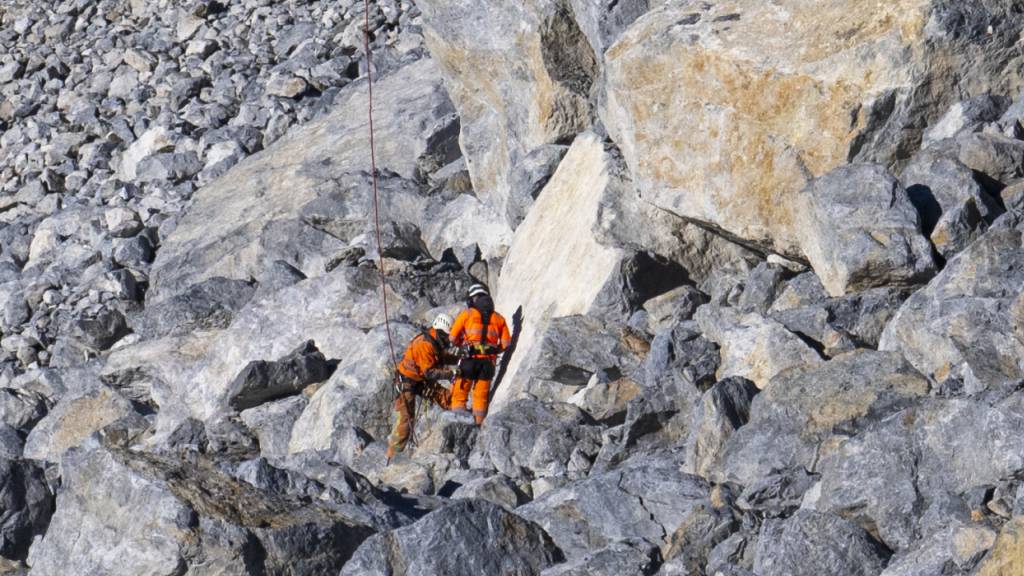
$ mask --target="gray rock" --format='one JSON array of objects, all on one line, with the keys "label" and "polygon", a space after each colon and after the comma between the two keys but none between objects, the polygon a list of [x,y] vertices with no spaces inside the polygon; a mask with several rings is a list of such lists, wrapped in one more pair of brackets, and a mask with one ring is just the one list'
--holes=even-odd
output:
[{"label": "gray rock", "polygon": [[537,525],[486,501],[466,500],[445,507],[404,528],[371,537],[356,552],[340,573],[345,576],[379,574],[392,574],[397,568],[410,575],[449,575],[454,576],[488,574],[538,575],[546,568],[563,560],[563,555],[547,534]]},{"label": "gray rock", "polygon": [[657,545],[665,545],[669,536],[701,507],[709,502],[710,487],[703,479],[683,473],[671,454],[659,453],[650,456],[631,459],[612,471],[592,475],[549,492],[530,503],[517,509],[518,514],[541,525],[570,559],[580,557],[618,541],[634,538],[644,538]]},{"label": "gray rock", "polygon": [[999,398],[1014,390],[1024,374],[1024,343],[1015,332],[1015,323],[1009,312],[1024,283],[1024,232],[1011,226],[1009,215],[1003,217],[991,230],[949,262],[944,270],[926,287],[910,297],[885,329],[880,342],[880,349],[900,352],[919,370],[944,387],[970,394],[988,393]]},{"label": "gray rock", "polygon": [[776,471],[801,467],[812,471],[820,444],[832,434],[842,431],[855,431],[896,412],[928,394],[931,385],[897,354],[868,351],[857,351],[841,355],[820,365],[793,369],[779,375],[752,402],[750,422],[734,433],[727,442],[722,458],[722,468],[714,472],[722,475],[722,479],[748,485]]},{"label": "gray rock", "polygon": [[194,152],[175,153],[161,153],[149,156],[140,161],[136,168],[136,178],[142,182],[165,181],[177,183],[193,176],[202,170],[203,166]]},{"label": "gray rock", "polygon": [[835,516],[807,511],[799,511],[791,517],[783,520],[767,520],[763,525],[758,543],[754,572],[763,576],[794,576],[828,574],[839,576],[864,576],[881,574],[889,557],[889,552],[862,529]]},{"label": "gray rock", "polygon": [[510,478],[502,474],[496,474],[491,476],[475,479],[461,485],[452,493],[451,498],[456,499],[480,499],[488,501],[511,510],[527,502],[529,498],[517,484]]},{"label": "gray rock", "polygon": [[266,93],[270,95],[286,98],[297,98],[308,88],[308,84],[304,79],[294,76],[282,74],[274,74],[267,82],[266,89]]},{"label": "gray rock", "polygon": [[327,380],[334,369],[311,339],[278,361],[253,361],[246,365],[232,383],[227,394],[229,405],[234,409],[240,411],[274,400],[300,393],[306,386]]},{"label": "gray rock", "polygon": [[[691,516],[687,522],[682,525],[671,535],[669,547],[663,553],[668,564],[682,569],[684,574],[695,574],[704,573],[711,553],[739,527],[734,511],[730,509],[727,502],[720,502],[717,508],[707,505],[697,509]],[[727,489],[719,487],[714,489],[719,499]],[[716,501],[716,496],[712,495],[712,501]]]},{"label": "gray rock", "polygon": [[551,144],[538,147],[530,151],[513,169],[510,176],[511,181],[506,218],[510,226],[514,229],[522,222],[533,203],[549,180],[568,150],[567,146],[555,144]]},{"label": "gray rock", "polygon": [[61,462],[63,454],[68,450],[82,444],[93,434],[120,420],[137,414],[136,410],[129,400],[110,388],[103,387],[98,389],[63,397],[31,431],[26,440],[24,454],[28,459],[57,463]]},{"label": "gray rock", "polygon": [[1003,187],[1024,176],[1024,141],[996,134],[976,133],[957,140],[958,156],[963,163],[980,174],[983,180],[992,193],[996,193]]},{"label": "gray rock", "polygon": [[240,417],[247,427],[255,433],[258,439],[261,455],[266,458],[275,460],[287,456],[292,427],[308,403],[308,398],[302,395],[298,395],[290,398],[266,403],[241,412]]},{"label": "gray rock", "polygon": [[107,226],[112,236],[122,238],[133,236],[142,230],[143,224],[137,212],[128,208],[122,207],[116,207],[106,211],[104,215]]},{"label": "gray rock", "polygon": [[732,308],[721,308],[711,305],[705,305],[698,309],[695,317],[705,335],[721,346],[721,365],[717,372],[719,378],[738,376],[751,380],[760,388],[764,388],[775,376],[788,369],[819,364],[822,360],[820,354],[778,322],[755,313],[744,314]]},{"label": "gray rock", "polygon": [[815,484],[817,477],[800,468],[776,473],[752,483],[744,489],[737,501],[737,506],[743,510],[754,511],[766,518],[788,517],[801,506],[805,494]]},{"label": "gray rock", "polygon": [[974,171],[960,161],[952,142],[946,141],[937,144],[916,154],[901,174],[901,179],[911,200],[921,215],[923,232],[929,237],[939,253],[948,260],[981,235],[1001,212],[997,204],[979,181]]},{"label": "gray rock", "polygon": [[236,312],[243,307],[253,295],[255,288],[251,282],[215,277],[196,284],[181,294],[165,301],[147,306],[141,314],[131,321],[133,330],[146,338],[157,338],[182,335],[197,330],[208,330],[228,327]]},{"label": "gray rock", "polygon": [[603,322],[588,316],[577,315],[552,319],[546,330],[541,334],[533,352],[536,356],[529,363],[530,368],[527,374],[521,375],[532,379],[523,389],[536,397],[546,400],[564,401],[572,394],[587,384],[595,374],[605,381],[626,377],[638,379],[643,355],[649,345],[642,336],[621,325]]},{"label": "gray rock", "polygon": [[744,283],[742,292],[736,304],[737,308],[744,312],[756,312],[765,314],[772,305],[779,293],[783,288],[788,271],[780,266],[766,263],[760,263],[749,273]]},{"label": "gray rock", "polygon": [[648,0],[628,0],[624,1],[608,0],[572,0],[571,5],[574,16],[580,28],[586,36],[595,54],[600,57],[634,21],[648,11],[652,3]]},{"label": "gray rock", "polygon": [[519,400],[511,403],[498,412],[488,416],[486,426],[482,427],[470,462],[474,468],[492,468],[512,478],[531,480],[537,477],[568,475],[572,477],[584,477],[589,470],[590,464],[599,447],[600,432],[595,422],[577,407],[563,403],[545,403],[532,400]]},{"label": "gray rock", "polygon": [[16,459],[0,458],[0,475],[2,487],[0,492],[0,554],[5,558],[24,560],[34,537],[41,535],[45,532],[54,510],[54,501],[42,469],[33,463]]},{"label": "gray rock", "polygon": [[694,407],[692,419],[686,441],[686,471],[708,478],[718,462],[727,440],[737,430],[749,421],[751,403],[759,391],[753,383],[741,378],[729,378],[717,383],[703,394],[700,402]]},{"label": "gray rock", "polygon": [[[194,573],[215,569],[224,573],[243,573],[254,569],[277,574],[289,570],[296,574],[337,573],[358,545],[376,529],[364,521],[373,517],[352,506],[302,502],[299,498],[265,493],[250,484],[232,479],[203,458],[193,463],[166,457],[97,448],[75,451],[62,466],[63,484],[57,498],[57,511],[45,536],[30,550],[29,561],[34,573],[45,575],[73,572],[112,575]],[[149,521],[140,523],[132,512],[148,510]]]},{"label": "gray rock", "polygon": [[650,574],[660,563],[660,555],[656,546],[645,540],[644,539],[617,541],[605,547],[585,556],[551,567],[543,572],[541,576],[644,576]]},{"label": "gray rock", "polygon": [[946,113],[929,127],[922,136],[922,148],[926,147],[933,143],[949,138],[955,138],[961,135],[981,131],[986,124],[999,120],[1009,106],[1009,100],[989,94],[982,94],[972,98],[953,104]]},{"label": "gray rock", "polygon": [[800,247],[829,293],[836,296],[880,286],[924,283],[936,271],[928,241],[922,236],[919,216],[903,186],[880,165],[854,164],[838,168],[812,182],[795,199],[797,212],[805,217],[796,228]]}]

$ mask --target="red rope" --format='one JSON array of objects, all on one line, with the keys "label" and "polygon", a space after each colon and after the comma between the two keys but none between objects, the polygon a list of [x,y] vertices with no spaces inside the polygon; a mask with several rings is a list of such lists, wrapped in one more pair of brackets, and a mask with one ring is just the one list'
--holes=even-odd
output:
[{"label": "red rope", "polygon": [[369,0],[364,0],[364,44],[367,61],[368,93],[368,111],[372,176],[374,211],[374,220],[379,261],[384,319],[392,363],[397,375],[397,358],[389,320],[386,280],[386,274],[382,247],[377,170],[375,156],[375,148],[373,114],[373,90],[372,67],[372,56],[369,37]]}]

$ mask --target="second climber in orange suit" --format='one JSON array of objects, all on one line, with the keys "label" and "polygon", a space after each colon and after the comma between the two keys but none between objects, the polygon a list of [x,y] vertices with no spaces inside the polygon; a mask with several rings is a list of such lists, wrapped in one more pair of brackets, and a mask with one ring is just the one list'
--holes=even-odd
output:
[{"label": "second climber in orange suit", "polygon": [[481,425],[487,413],[491,379],[495,376],[497,355],[505,351],[511,343],[511,337],[505,318],[494,310],[493,301],[486,287],[476,283],[469,290],[467,308],[456,317],[450,333],[450,340],[453,345],[466,350],[467,356],[460,361],[458,373],[453,383],[451,393],[451,410],[463,409],[472,391],[472,412],[477,425]]}]

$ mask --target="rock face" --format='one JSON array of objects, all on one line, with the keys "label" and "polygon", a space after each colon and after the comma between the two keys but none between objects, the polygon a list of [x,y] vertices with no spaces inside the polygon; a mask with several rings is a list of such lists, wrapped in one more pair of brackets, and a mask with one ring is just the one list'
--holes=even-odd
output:
[{"label": "rock face", "polygon": [[598,59],[576,21],[567,2],[556,0],[496,5],[478,0],[428,0],[417,3],[425,16],[427,45],[443,71],[448,89],[458,109],[462,128],[461,141],[474,187],[504,215],[518,165],[535,150],[547,145],[567,142],[591,125],[592,117],[589,95],[598,73]]},{"label": "rock face", "polygon": [[393,574],[396,569],[408,574],[435,575],[515,574],[524,576],[539,575],[543,569],[562,560],[563,554],[539,526],[515,515],[494,504],[481,500],[464,500],[427,516],[410,526],[372,537],[361,546],[340,574],[347,575]]},{"label": "rock face", "polygon": [[[444,574],[735,576],[956,576],[1018,573],[1024,494],[1024,140],[1020,0],[896,0],[890,3],[728,0],[327,1],[7,0],[0,9],[0,573],[22,576]],[[512,346],[500,356],[494,401],[482,425],[421,398],[407,449],[387,458],[395,404],[395,367],[410,340],[441,313],[458,315],[473,284],[486,283],[514,332]],[[377,166],[372,174],[367,111],[373,104]]]},{"label": "rock face", "polygon": [[838,168],[813,181],[793,199],[797,213],[809,220],[796,227],[800,246],[828,292],[834,297],[879,286],[919,283],[927,279],[935,270],[930,245],[920,232],[919,216],[903,186],[880,166],[855,164]]},{"label": "rock face", "polygon": [[[1014,92],[1020,88],[1019,61],[1000,48],[1016,42],[1022,24],[1009,17],[1010,3],[995,1],[966,6],[942,0],[913,0],[891,3],[879,11],[857,2],[842,2],[812,10],[801,0],[769,4],[740,0],[706,6],[672,1],[640,18],[606,54],[607,102],[600,117],[619,146],[644,197],[661,207],[718,228],[751,242],[797,256],[800,252],[794,227],[802,218],[791,199],[811,180],[852,159],[892,166],[907,158],[920,141],[922,126],[937,118],[962,94]],[[1003,22],[989,32],[983,24],[964,31],[958,28],[965,18],[975,22]],[[940,78],[958,77],[957,89],[946,88]]]},{"label": "rock face", "polygon": [[[497,309],[509,316],[521,305],[524,327],[505,379],[514,383],[522,363],[531,356],[532,349],[550,318],[588,313],[601,290],[611,279],[617,265],[625,255],[623,251],[598,243],[591,230],[598,222],[602,200],[606,194],[622,193],[619,175],[608,173],[611,159],[601,141],[594,134],[585,134],[576,140],[517,232],[502,269],[497,292]],[[514,385],[500,388],[496,398],[498,405],[515,396]]]}]

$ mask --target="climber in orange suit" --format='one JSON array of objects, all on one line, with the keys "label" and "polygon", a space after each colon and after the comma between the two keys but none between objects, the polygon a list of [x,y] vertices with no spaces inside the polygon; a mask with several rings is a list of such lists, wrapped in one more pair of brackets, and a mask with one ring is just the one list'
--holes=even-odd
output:
[{"label": "climber in orange suit", "polygon": [[388,439],[388,447],[386,455],[388,462],[397,454],[403,451],[411,435],[415,416],[415,397],[420,396],[447,410],[451,408],[452,392],[437,382],[440,380],[451,380],[454,374],[453,370],[444,368],[445,364],[452,364],[456,361],[455,357],[446,352],[449,345],[448,332],[452,327],[452,318],[446,314],[439,314],[430,328],[413,338],[398,366],[398,396],[395,401],[394,424],[392,432]]},{"label": "climber in orange suit", "polygon": [[511,345],[511,337],[505,318],[494,310],[493,301],[486,287],[475,283],[469,290],[467,308],[456,317],[450,335],[452,344],[465,350],[467,355],[459,363],[459,369],[451,389],[451,410],[464,410],[472,388],[472,412],[477,425],[481,425],[487,413],[491,379],[495,376],[497,355],[505,351]]}]

